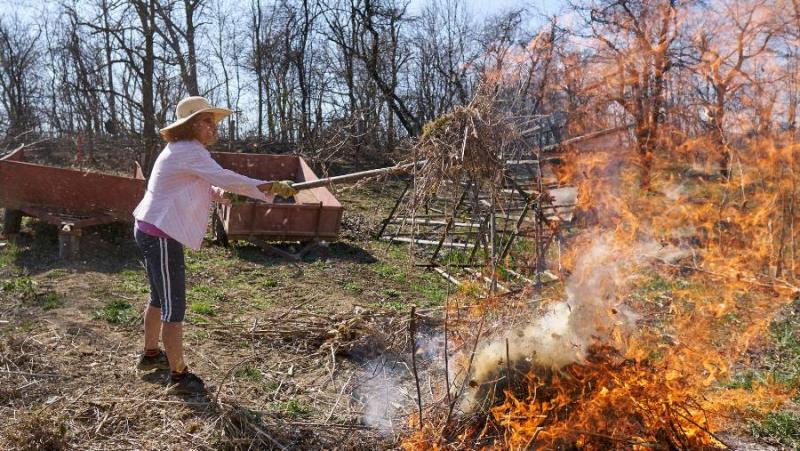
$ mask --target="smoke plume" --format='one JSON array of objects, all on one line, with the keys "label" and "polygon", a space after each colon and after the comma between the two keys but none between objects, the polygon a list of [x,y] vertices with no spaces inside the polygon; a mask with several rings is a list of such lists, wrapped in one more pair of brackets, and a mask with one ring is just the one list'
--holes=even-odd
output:
[{"label": "smoke plume", "polygon": [[[566,300],[548,304],[544,313],[525,327],[519,328],[480,347],[474,357],[471,386],[478,387],[496,378],[506,366],[506,339],[509,343],[508,356],[512,365],[523,360],[533,365],[547,369],[558,370],[569,364],[582,361],[593,344],[607,344],[621,350],[624,346],[624,337],[629,334],[636,321],[636,315],[624,305],[621,296],[625,282],[633,267],[645,255],[629,247],[616,243],[609,234],[594,240],[576,263],[574,271],[566,283]],[[467,410],[474,400],[474,395],[467,397]]]}]

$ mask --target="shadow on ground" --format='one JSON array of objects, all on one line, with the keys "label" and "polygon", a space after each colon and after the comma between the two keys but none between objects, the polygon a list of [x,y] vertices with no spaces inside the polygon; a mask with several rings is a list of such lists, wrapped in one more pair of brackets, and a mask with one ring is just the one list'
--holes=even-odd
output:
[{"label": "shadow on ground", "polygon": [[[320,259],[351,262],[361,264],[370,264],[378,262],[378,259],[365,249],[348,242],[336,242],[323,246],[316,246],[302,257],[302,262],[314,262]],[[240,259],[268,266],[294,263],[291,259],[281,256],[253,244],[245,242],[238,242],[230,246],[232,251]],[[292,253],[299,251],[302,246],[297,243],[272,243],[273,246],[285,252]]]},{"label": "shadow on ground", "polygon": [[39,221],[31,221],[16,238],[17,251],[14,263],[28,274],[33,275],[59,268],[66,268],[80,272],[117,273],[124,269],[140,268],[140,255],[132,236],[131,225],[122,223],[109,224],[86,229],[80,240],[80,257],[73,260],[62,259],[59,255],[59,245],[58,232],[55,226]]}]

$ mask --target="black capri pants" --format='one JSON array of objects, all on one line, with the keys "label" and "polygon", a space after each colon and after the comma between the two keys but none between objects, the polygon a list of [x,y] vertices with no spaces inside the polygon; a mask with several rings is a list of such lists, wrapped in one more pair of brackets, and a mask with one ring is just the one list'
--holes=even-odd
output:
[{"label": "black capri pants", "polygon": [[157,237],[143,232],[135,226],[134,231],[134,238],[144,257],[145,266],[150,286],[150,298],[149,305],[161,309],[161,320],[165,322],[183,322],[186,308],[185,283],[185,267],[183,245],[174,239]]}]

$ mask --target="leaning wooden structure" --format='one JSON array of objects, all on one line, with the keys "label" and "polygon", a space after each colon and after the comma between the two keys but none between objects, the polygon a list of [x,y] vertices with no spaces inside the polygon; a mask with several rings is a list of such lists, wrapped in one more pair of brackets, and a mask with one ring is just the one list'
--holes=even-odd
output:
[{"label": "leaning wooden structure", "polygon": [[606,146],[610,142],[618,143],[627,132],[629,126],[615,127],[572,138],[566,138],[566,125],[560,116],[550,116],[537,121],[523,131],[523,142],[513,154],[505,156],[502,172],[502,190],[493,198],[472,180],[451,181],[434,200],[423,206],[412,206],[413,179],[408,180],[405,188],[378,232],[378,238],[390,242],[407,244],[413,248],[417,266],[429,267],[453,283],[464,277],[470,277],[485,281],[491,290],[506,291],[512,287],[527,284],[541,285],[558,278],[547,270],[547,258],[558,258],[563,227],[572,223],[578,191],[576,187],[560,184],[554,172],[569,148],[585,151],[595,145]]}]

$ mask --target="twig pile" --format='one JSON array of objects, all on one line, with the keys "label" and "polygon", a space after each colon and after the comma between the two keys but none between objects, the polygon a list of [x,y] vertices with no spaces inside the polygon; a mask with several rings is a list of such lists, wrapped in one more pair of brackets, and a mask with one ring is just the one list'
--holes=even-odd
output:
[{"label": "twig pile", "polygon": [[237,447],[244,447],[251,448],[255,446],[261,449],[287,449],[287,447],[283,444],[270,433],[264,430],[266,426],[262,418],[256,413],[237,404],[217,403],[215,406],[218,414],[222,437],[226,442]]},{"label": "twig pile", "polygon": [[377,315],[357,307],[352,313],[329,316],[306,311],[294,312],[291,316],[285,313],[265,321],[245,332],[245,336],[252,338],[266,339],[294,344],[301,343],[312,349],[329,349],[334,354],[344,354],[358,347],[364,347],[368,342],[385,341],[388,337],[386,330],[376,322]]},{"label": "twig pile", "polygon": [[466,179],[490,190],[500,188],[500,179],[509,145],[519,138],[518,130],[513,123],[497,106],[494,98],[486,94],[478,94],[467,106],[457,107],[451,112],[438,117],[424,126],[421,136],[414,150],[416,161],[426,160],[426,162],[415,174],[416,181],[415,190],[417,205],[435,195],[442,182],[446,180],[458,183]]}]

